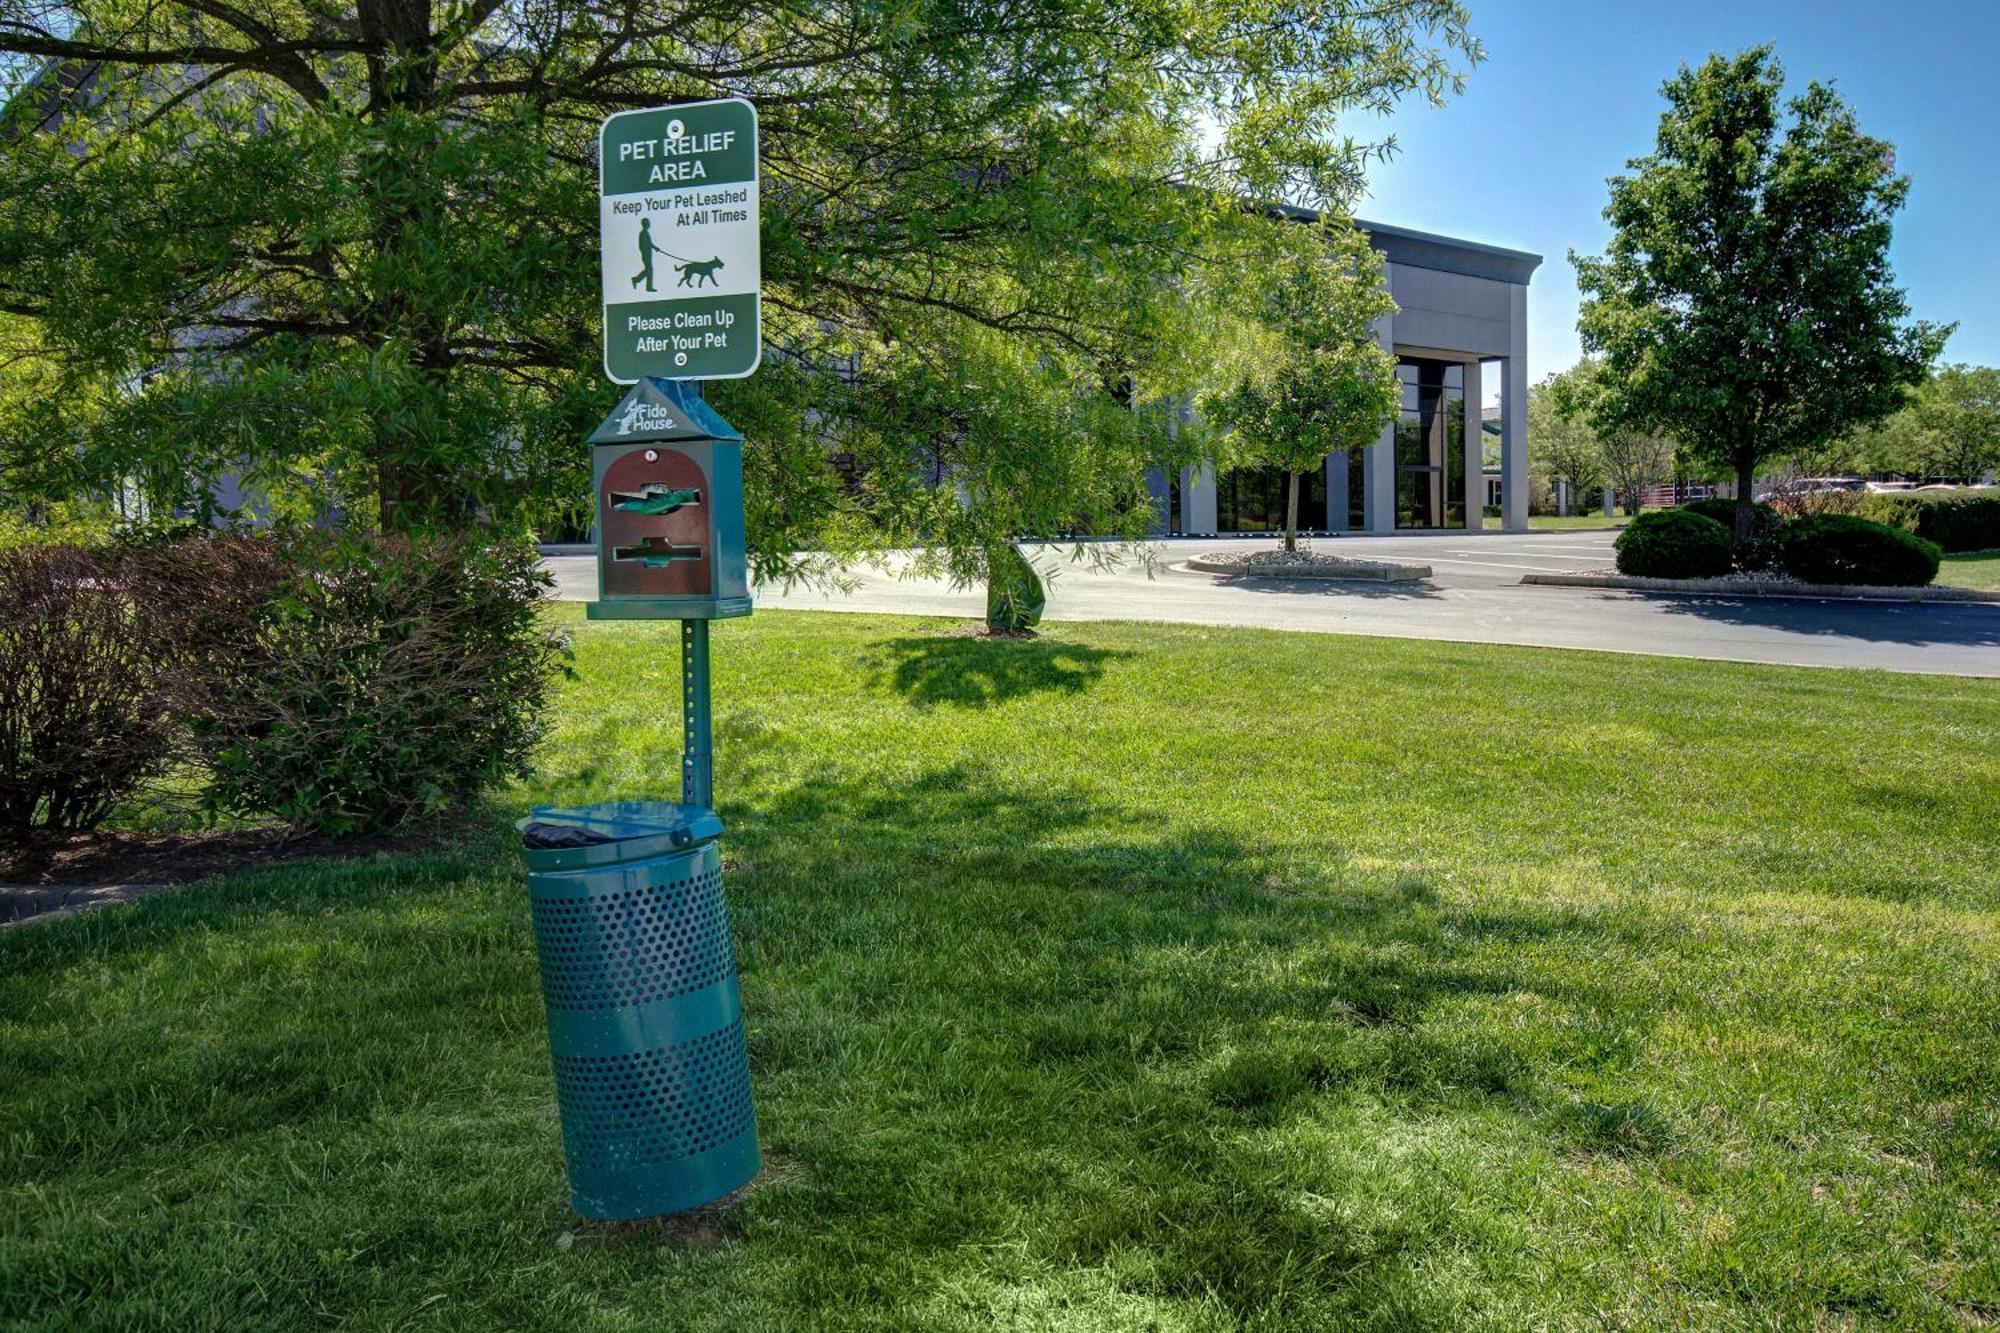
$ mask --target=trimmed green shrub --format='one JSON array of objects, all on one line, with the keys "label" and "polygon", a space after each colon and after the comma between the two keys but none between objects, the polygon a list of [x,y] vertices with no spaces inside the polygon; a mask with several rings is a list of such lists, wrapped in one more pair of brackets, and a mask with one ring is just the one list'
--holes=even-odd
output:
[{"label": "trimmed green shrub", "polygon": [[1804,581],[1814,583],[1901,586],[1924,586],[1935,580],[1943,553],[1936,544],[1896,527],[1853,516],[1821,515],[1798,519],[1785,528],[1779,538],[1780,561],[1787,572]]},{"label": "trimmed green shrub", "polygon": [[1880,493],[1867,496],[1858,509],[1860,516],[1903,529],[1936,544],[1946,552],[1957,552],[2000,549],[2000,487],[1938,491]]},{"label": "trimmed green shrub", "polygon": [[1627,525],[1615,542],[1617,568],[1623,574],[1648,577],[1685,578],[1709,577],[1728,573],[1733,568],[1733,539],[1730,530],[1713,520],[1683,508],[1644,513]]},{"label": "trimmed green shrub", "polygon": [[[1757,502],[1752,505],[1752,530],[1748,546],[1736,553],[1736,564],[1745,569],[1767,568],[1777,562],[1776,537],[1786,521],[1782,514],[1770,504]],[[1699,514],[1720,523],[1733,537],[1737,502],[1730,498],[1713,497],[1694,500],[1679,507],[1684,511]]]},{"label": "trimmed green shrub", "polygon": [[0,858],[27,851],[32,833],[92,830],[168,764],[172,719],[160,687],[158,628],[128,586],[126,565],[115,553],[72,545],[24,545],[0,551]]},{"label": "trimmed green shrub", "polygon": [[471,538],[366,537],[303,533],[279,537],[204,537],[161,548],[157,574],[182,588],[174,654],[175,699],[190,728],[194,757],[209,779],[204,803],[216,815],[275,815],[298,828],[339,835],[395,830],[524,769],[539,736],[552,673],[567,663],[567,641],[542,622],[537,604],[549,580],[527,544],[488,545]]}]

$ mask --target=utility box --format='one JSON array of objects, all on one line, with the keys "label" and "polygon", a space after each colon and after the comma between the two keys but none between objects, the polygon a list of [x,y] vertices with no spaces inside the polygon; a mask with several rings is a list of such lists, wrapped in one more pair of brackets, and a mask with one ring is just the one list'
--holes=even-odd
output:
[{"label": "utility box", "polygon": [[599,596],[587,609],[591,618],[717,619],[748,615],[752,611],[745,544],[741,436],[707,405],[688,381],[642,379],[590,437],[597,512]]}]

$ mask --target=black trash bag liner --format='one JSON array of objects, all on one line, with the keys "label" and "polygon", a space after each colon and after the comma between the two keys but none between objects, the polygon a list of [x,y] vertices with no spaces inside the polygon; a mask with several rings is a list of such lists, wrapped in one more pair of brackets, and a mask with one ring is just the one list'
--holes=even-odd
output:
[{"label": "black trash bag liner", "polygon": [[608,835],[573,826],[538,822],[530,822],[521,829],[524,847],[535,850],[554,850],[571,849],[602,844],[619,840]]}]

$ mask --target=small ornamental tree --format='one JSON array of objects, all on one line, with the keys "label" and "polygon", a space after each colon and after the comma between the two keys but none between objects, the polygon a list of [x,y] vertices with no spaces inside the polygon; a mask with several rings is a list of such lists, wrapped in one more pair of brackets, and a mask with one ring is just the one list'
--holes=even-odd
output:
[{"label": "small ornamental tree", "polygon": [[1604,354],[1612,388],[1605,407],[1621,425],[1671,436],[1692,458],[1733,472],[1737,488],[1736,541],[1751,540],[1754,478],[1763,459],[1807,453],[1863,424],[1894,412],[1940,350],[1950,329],[1909,320],[1906,297],[1893,283],[1888,258],[1892,218],[1907,196],[1909,181],[1895,174],[1891,146],[1861,133],[1851,109],[1830,87],[1816,82],[1782,106],[1783,74],[1767,46],[1732,57],[1716,56],[1666,82],[1655,151],[1610,181],[1612,241],[1604,257],[1572,257],[1583,296],[1578,326],[1586,349]]},{"label": "small ornamental tree", "polygon": [[1615,495],[1621,499],[1628,515],[1638,515],[1644,491],[1671,476],[1674,449],[1671,442],[1654,432],[1629,426],[1612,407],[1616,399],[1603,361],[1586,357],[1570,370],[1554,376],[1530,396],[1530,413],[1534,413],[1540,395],[1544,419],[1539,425],[1531,419],[1530,439],[1535,440],[1538,429],[1553,432],[1546,457],[1569,459],[1569,466],[1581,468],[1587,459],[1593,476],[1602,475]]},{"label": "small ornamental tree", "polygon": [[1576,379],[1590,373],[1590,363],[1583,362],[1569,370],[1555,374],[1530,389],[1527,407],[1532,468],[1553,482],[1565,482],[1573,492],[1581,492],[1604,482],[1602,445],[1585,414],[1577,410]]},{"label": "small ornamental tree", "polygon": [[1396,308],[1381,280],[1380,258],[1347,219],[1328,219],[1316,225],[1324,247],[1300,253],[1268,295],[1267,320],[1277,339],[1267,363],[1246,373],[1232,388],[1204,399],[1203,412],[1224,435],[1231,463],[1278,467],[1288,475],[1283,548],[1296,551],[1300,473],[1320,464],[1327,454],[1372,445],[1397,411],[1399,389],[1394,359],[1380,348],[1372,323]]},{"label": "small ornamental tree", "polygon": [[1673,474],[1674,450],[1672,442],[1653,432],[1613,426],[1607,430],[1602,442],[1606,474],[1615,494],[1621,496],[1627,516],[1636,516],[1640,511],[1645,490],[1670,479]]}]

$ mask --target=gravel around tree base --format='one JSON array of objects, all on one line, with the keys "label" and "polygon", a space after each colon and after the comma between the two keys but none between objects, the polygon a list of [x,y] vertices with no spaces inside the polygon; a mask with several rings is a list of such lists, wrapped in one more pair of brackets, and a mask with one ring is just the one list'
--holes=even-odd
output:
[{"label": "gravel around tree base", "polygon": [[1336,555],[1308,547],[1292,553],[1281,549],[1240,552],[1210,552],[1194,557],[1187,562],[1190,567],[1205,572],[1282,577],[1299,577],[1380,581],[1411,581],[1429,577],[1432,571],[1428,565],[1396,561],[1362,559]]}]

